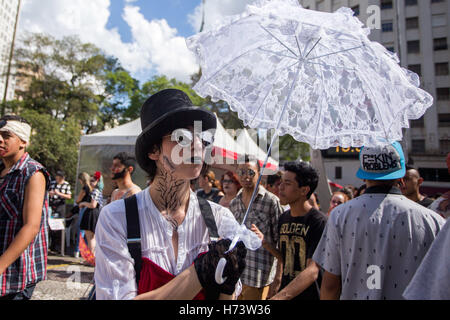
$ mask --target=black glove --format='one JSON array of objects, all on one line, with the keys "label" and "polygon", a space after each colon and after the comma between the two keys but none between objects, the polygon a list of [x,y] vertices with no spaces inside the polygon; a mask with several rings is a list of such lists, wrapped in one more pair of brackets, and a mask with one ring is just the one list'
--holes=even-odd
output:
[{"label": "black glove", "polygon": [[[231,240],[227,239],[224,239],[217,242],[211,242],[209,245],[209,251],[201,256],[194,260],[194,264],[198,278],[202,286],[205,290],[207,296],[218,296],[219,293],[223,293],[231,295],[235,291],[235,286],[240,276],[245,268],[245,263],[246,249],[243,243],[239,242],[233,250],[229,253],[225,254],[231,244]],[[223,277],[227,277],[226,281],[221,285],[217,284],[215,280],[215,274],[218,263],[221,258],[226,258],[227,262],[223,273]]]},{"label": "black glove", "polygon": [[209,300],[217,300],[220,294],[219,285],[215,281],[215,270],[220,259],[219,253],[216,249],[216,242],[212,242],[208,245],[209,249],[208,252],[198,257],[194,260],[194,266],[199,280],[201,285],[205,291],[206,299]]},{"label": "black glove", "polygon": [[[225,255],[227,263],[224,269],[223,276],[226,280],[220,287],[220,292],[228,295],[232,295],[234,293],[236,284],[240,277],[246,266],[245,258],[246,256],[247,250],[245,246],[242,241],[239,241],[233,250]],[[227,251],[229,246],[227,246]]]}]

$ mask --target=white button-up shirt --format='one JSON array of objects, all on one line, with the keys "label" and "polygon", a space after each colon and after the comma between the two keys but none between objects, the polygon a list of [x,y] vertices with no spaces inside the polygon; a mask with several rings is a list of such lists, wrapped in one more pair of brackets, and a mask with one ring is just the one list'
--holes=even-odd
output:
[{"label": "white button-up shirt", "polygon": [[[176,276],[188,268],[199,254],[208,250],[209,233],[201,213],[196,194],[191,191],[189,205],[184,221],[178,228],[178,257],[175,258],[172,242],[172,226],[162,215],[153,202],[150,196],[150,187],[136,195],[140,222],[142,257],[147,258],[168,272]],[[101,210],[95,233],[97,242],[95,254],[96,258],[95,276],[96,290],[96,299],[101,300],[114,299],[112,300],[133,299],[137,294],[137,287],[135,278],[134,263],[127,246],[127,233],[124,201],[120,200],[111,203]],[[218,228],[219,230],[223,215],[234,219],[231,211],[217,204],[209,202]]]}]

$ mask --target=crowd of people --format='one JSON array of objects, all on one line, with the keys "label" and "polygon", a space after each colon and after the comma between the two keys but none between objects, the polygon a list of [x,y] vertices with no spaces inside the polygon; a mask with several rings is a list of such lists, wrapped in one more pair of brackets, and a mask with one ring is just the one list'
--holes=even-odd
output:
[{"label": "crowd of people", "polygon": [[[319,174],[308,162],[285,162],[281,171],[266,177],[264,185],[257,185],[262,171],[260,160],[248,155],[241,157],[235,170],[223,173],[219,180],[211,168],[203,164],[205,149],[214,142],[206,134],[194,132],[194,121],[202,121],[203,130],[215,129],[217,118],[211,112],[194,106],[187,95],[180,90],[168,89],[152,95],[143,105],[141,111],[142,132],[136,141],[135,156],[124,153],[117,154],[111,161],[110,176],[115,186],[110,198],[103,200],[103,173],[79,173],[80,192],[74,198],[75,206],[67,213],[65,203],[72,198],[72,191],[63,171],[57,171],[53,182],[44,166],[31,159],[26,150],[31,134],[31,126],[20,116],[4,116],[0,121],[0,299],[29,299],[37,283],[45,279],[49,232],[48,218],[63,217],[77,228],[77,241],[86,239],[88,248],[95,257],[95,290],[97,299],[177,299],[302,300],[333,299],[450,299],[449,242],[450,191],[432,198],[420,193],[420,186],[423,181],[417,169],[406,166],[402,148],[398,142],[382,147],[363,147],[360,154],[360,168],[356,176],[361,179],[361,186],[347,186],[333,189],[327,212],[322,212],[316,191],[319,180]],[[262,244],[258,250],[248,250],[241,240],[230,250],[231,239],[222,239],[219,235],[230,221],[242,223],[260,239]],[[137,164],[148,174],[149,185],[143,190],[132,181]],[[227,261],[223,274],[224,282],[218,284],[215,272],[221,258]],[[181,164],[175,162],[175,155],[184,160]],[[450,172],[450,152],[446,161]]]}]

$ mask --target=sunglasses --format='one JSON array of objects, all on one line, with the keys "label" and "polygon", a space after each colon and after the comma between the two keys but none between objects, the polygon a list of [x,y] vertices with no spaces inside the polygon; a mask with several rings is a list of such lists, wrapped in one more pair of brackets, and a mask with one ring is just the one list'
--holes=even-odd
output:
[{"label": "sunglasses", "polygon": [[231,184],[235,182],[232,180],[223,180],[222,182],[223,184],[227,183]]},{"label": "sunglasses", "polygon": [[238,175],[242,177],[242,176],[246,175],[252,177],[253,177],[257,174],[256,173],[254,170],[250,169],[239,169],[237,172]]},{"label": "sunglasses", "polygon": [[[191,146],[194,138],[193,134],[190,130],[186,129],[178,129],[174,131],[169,135],[164,136],[167,137],[171,137],[173,142],[174,141],[175,141],[183,148]],[[199,133],[195,133],[196,136],[201,140],[204,147],[208,147],[212,145],[214,142],[214,135],[209,131],[204,131]]]}]

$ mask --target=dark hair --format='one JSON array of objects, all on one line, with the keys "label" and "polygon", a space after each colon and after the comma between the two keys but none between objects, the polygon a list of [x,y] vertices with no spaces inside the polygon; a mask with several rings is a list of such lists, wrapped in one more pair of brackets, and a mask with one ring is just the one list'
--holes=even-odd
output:
[{"label": "dark hair", "polygon": [[289,162],[284,165],[284,170],[292,172],[296,174],[296,180],[299,187],[308,186],[310,187],[310,192],[306,195],[308,200],[314,192],[318,185],[319,177],[317,172],[309,163],[303,162],[295,161],[297,162]]},{"label": "dark hair", "polygon": [[273,186],[274,184],[282,179],[282,174],[281,172],[277,172],[277,173],[270,175],[267,176],[267,185]]},{"label": "dark hair", "polygon": [[358,189],[356,193],[356,196],[354,197],[359,197],[363,191],[367,188],[366,184],[362,184],[364,185],[361,185]]},{"label": "dark hair", "polygon": [[333,193],[338,193],[338,192],[343,194],[349,199],[347,200],[352,200],[353,198],[353,193],[351,189],[346,187],[345,187],[341,189],[340,189]]},{"label": "dark hair", "polygon": [[2,117],[1,116],[0,120],[7,121],[17,121],[25,123],[29,125],[30,125],[30,123],[22,117],[17,115],[6,115]]},{"label": "dark hair", "polygon": [[238,164],[243,164],[250,163],[254,162],[256,165],[258,172],[261,173],[261,166],[258,159],[253,155],[246,154],[242,156],[238,159]]},{"label": "dark hair", "polygon": [[65,172],[61,170],[58,170],[55,175],[55,176],[59,176],[65,178]]},{"label": "dark hair", "polygon": [[121,152],[114,156],[113,160],[118,159],[126,168],[131,167],[133,168],[133,171],[130,173],[133,174],[134,173],[136,166],[136,159],[125,152]]},{"label": "dark hair", "polygon": [[223,181],[225,177],[225,175],[229,176],[232,181],[236,184],[237,188],[237,190],[239,190],[241,189],[241,185],[238,178],[237,174],[231,171],[226,171],[222,176],[220,182],[221,189],[223,190]]},{"label": "dark hair", "polygon": [[204,169],[201,174],[201,177],[205,178],[209,179],[208,180],[212,185],[214,187],[220,190],[221,190],[221,185],[219,181],[215,179],[215,173],[211,170],[209,170],[209,166],[205,166]]}]

